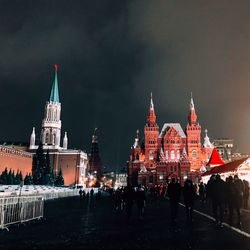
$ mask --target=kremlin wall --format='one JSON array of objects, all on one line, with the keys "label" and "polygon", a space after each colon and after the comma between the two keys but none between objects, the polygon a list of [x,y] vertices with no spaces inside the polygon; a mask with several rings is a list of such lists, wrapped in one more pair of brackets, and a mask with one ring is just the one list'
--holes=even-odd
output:
[{"label": "kremlin wall", "polygon": [[17,149],[4,146],[0,146],[0,172],[4,171],[6,167],[9,171],[10,169],[16,173],[18,172],[16,171],[21,171],[23,175],[25,175],[31,173],[32,167],[32,154],[28,152],[26,152],[22,150]]}]

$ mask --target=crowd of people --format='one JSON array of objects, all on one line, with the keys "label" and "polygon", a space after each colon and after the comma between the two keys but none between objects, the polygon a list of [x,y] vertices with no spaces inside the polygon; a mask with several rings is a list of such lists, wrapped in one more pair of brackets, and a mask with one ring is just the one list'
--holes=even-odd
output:
[{"label": "crowd of people", "polygon": [[208,200],[211,201],[213,214],[214,217],[218,226],[222,226],[224,219],[224,215],[228,213],[228,223],[232,225],[234,211],[236,212],[237,218],[237,226],[241,228],[241,215],[240,210],[242,207],[246,208],[248,207],[249,189],[249,183],[245,180],[241,181],[236,174],[234,177],[230,176],[224,181],[221,179],[220,175],[212,175],[209,180],[206,187],[206,195]]},{"label": "crowd of people", "polygon": [[144,210],[146,203],[146,189],[139,185],[135,190],[132,186],[128,185],[128,186],[116,189],[112,194],[112,197],[114,201],[114,205],[116,210],[125,210],[127,215],[128,220],[130,220],[132,213],[132,209],[134,202],[136,205],[138,218],[142,220],[144,215]]},{"label": "crowd of people", "polygon": [[201,181],[199,185],[194,185],[192,181],[187,178],[182,189],[180,185],[174,178],[168,186],[167,191],[169,197],[170,203],[171,218],[171,222],[174,223],[176,219],[178,210],[178,204],[181,197],[181,192],[183,195],[183,200],[185,205],[186,211],[187,222],[192,224],[193,218],[193,211],[195,200],[199,199],[201,203],[206,203],[210,206],[211,204],[212,213],[217,226],[222,228],[226,213],[228,218],[227,221],[232,226],[234,211],[236,214],[236,219],[237,227],[241,228],[241,213],[240,211],[242,207],[246,209],[248,208],[249,190],[249,183],[245,180],[239,179],[237,175],[233,176],[235,177],[229,176],[225,181],[221,179],[220,175],[212,175],[207,184],[202,183]]},{"label": "crowd of people", "polygon": [[[227,223],[232,224],[235,220],[238,227],[241,227],[241,208],[248,208],[249,190],[249,183],[245,180],[239,179],[237,175],[228,177],[225,181],[221,179],[220,175],[212,175],[206,185],[202,182],[195,184],[190,179],[186,179],[182,187],[176,178],[172,178],[170,182],[166,186],[162,185],[158,185],[154,187],[148,188],[138,185],[138,187],[127,186],[115,189],[110,189],[109,191],[113,201],[115,211],[125,211],[127,216],[128,221],[130,220],[134,205],[137,209],[137,216],[139,220],[143,220],[144,216],[144,212],[146,205],[146,197],[149,196],[154,200],[162,200],[169,199],[170,209],[170,216],[171,224],[175,225],[178,214],[179,201],[183,200],[186,212],[186,220],[188,224],[192,224],[193,220],[193,213],[195,202],[199,202],[202,207],[202,204],[207,204],[203,207],[210,207],[217,227],[222,227],[227,216]],[[80,199],[93,198],[94,194],[93,188],[88,194],[83,190],[79,190]],[[96,196],[98,198],[101,194],[99,190]],[[234,219],[234,213],[236,213],[236,217]]]}]

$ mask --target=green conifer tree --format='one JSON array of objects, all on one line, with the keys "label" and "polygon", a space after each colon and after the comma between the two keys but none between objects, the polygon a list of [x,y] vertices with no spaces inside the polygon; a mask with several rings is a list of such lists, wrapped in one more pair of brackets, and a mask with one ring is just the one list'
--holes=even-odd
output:
[{"label": "green conifer tree", "polygon": [[63,186],[64,184],[64,180],[61,168],[60,169],[58,175],[56,176],[55,183],[56,186]]},{"label": "green conifer tree", "polygon": [[44,184],[47,185],[52,185],[51,174],[51,166],[50,161],[49,150],[47,150],[46,157],[45,156],[46,164],[44,175]]},{"label": "green conifer tree", "polygon": [[2,172],[1,177],[1,182],[3,185],[7,185],[8,177],[8,172],[6,167],[5,170]]},{"label": "green conifer tree", "polygon": [[46,164],[46,160],[44,154],[43,146],[41,142],[40,142],[37,151],[36,149],[36,153],[34,156],[32,171],[33,180],[33,184],[43,185],[45,182],[45,177],[44,179],[45,174]]}]

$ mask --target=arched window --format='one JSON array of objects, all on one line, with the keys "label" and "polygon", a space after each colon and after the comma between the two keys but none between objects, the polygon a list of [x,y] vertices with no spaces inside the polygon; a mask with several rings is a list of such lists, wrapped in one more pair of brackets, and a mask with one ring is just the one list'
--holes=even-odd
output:
[{"label": "arched window", "polygon": [[174,150],[171,150],[171,160],[174,160],[175,158],[175,154]]},{"label": "arched window", "polygon": [[194,150],[192,152],[192,157],[193,159],[197,159],[197,152],[198,151]]},{"label": "arched window", "polygon": [[169,158],[168,151],[166,151],[166,160],[170,159]]},{"label": "arched window", "polygon": [[53,141],[52,139],[52,144],[55,145],[56,135],[57,134],[53,133],[53,139],[52,137]]},{"label": "arched window", "polygon": [[177,158],[179,161],[180,157],[180,150],[177,150]]},{"label": "arched window", "polygon": [[49,132],[46,132],[45,137],[45,144],[48,144],[49,142]]},{"label": "arched window", "polygon": [[152,160],[154,159],[153,152],[151,150],[149,153],[149,159]]},{"label": "arched window", "polygon": [[188,177],[188,172],[186,171],[184,171],[183,178],[185,181]]}]

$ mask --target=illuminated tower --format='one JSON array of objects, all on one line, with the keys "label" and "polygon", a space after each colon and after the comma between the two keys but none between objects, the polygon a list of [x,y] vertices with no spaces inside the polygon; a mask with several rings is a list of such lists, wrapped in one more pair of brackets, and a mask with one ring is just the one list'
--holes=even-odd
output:
[{"label": "illuminated tower", "polygon": [[102,168],[102,164],[101,159],[99,153],[98,139],[97,132],[97,128],[95,128],[92,138],[91,151],[90,155],[89,156],[89,173],[92,174],[96,174],[98,178],[101,176]]},{"label": "illuminated tower", "polygon": [[54,80],[52,86],[49,99],[46,103],[45,107],[44,118],[42,121],[41,140],[42,144],[45,145],[51,146],[53,148],[58,148],[60,147],[61,127],[61,122],[60,118],[61,112],[61,104],[59,101],[58,81],[57,74],[58,68],[57,64],[54,65],[55,71]]},{"label": "illuminated tower", "polygon": [[201,133],[201,127],[197,121],[197,116],[195,110],[195,108],[193,98],[191,93],[191,95],[190,108],[188,118],[188,123],[186,128],[187,140],[187,152],[189,160],[191,164],[191,169],[195,170],[199,170],[201,166],[201,143],[200,139]]},{"label": "illuminated tower", "polygon": [[145,141],[145,163],[147,167],[153,167],[153,163],[157,158],[158,139],[159,133],[159,128],[156,122],[156,118],[153,101],[152,94],[151,92],[151,97],[149,113],[147,120],[147,123],[144,129]]}]

